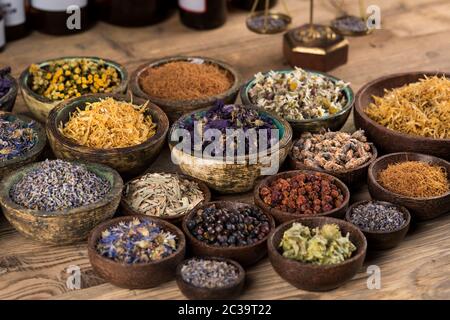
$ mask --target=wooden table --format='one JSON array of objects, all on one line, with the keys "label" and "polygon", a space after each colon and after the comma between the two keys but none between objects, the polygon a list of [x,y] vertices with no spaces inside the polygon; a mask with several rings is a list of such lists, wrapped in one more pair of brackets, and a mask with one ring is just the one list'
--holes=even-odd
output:
[{"label": "wooden table", "polygon": [[[74,55],[96,55],[115,60],[126,65],[130,71],[147,60],[169,55],[204,55],[224,60],[234,65],[248,78],[259,71],[286,67],[281,50],[281,35],[261,36],[248,32],[244,25],[245,13],[237,11],[231,13],[225,26],[217,30],[202,32],[191,31],[181,25],[177,16],[161,24],[151,27],[135,29],[125,29],[100,23],[88,32],[75,36],[58,38],[35,33],[25,39],[10,44],[4,53],[0,54],[0,64],[11,65],[16,77],[30,63],[59,56]],[[253,299],[450,299],[450,215],[438,219],[417,225],[399,247],[389,251],[369,254],[363,270],[351,281],[339,289],[325,293],[314,293],[298,290],[284,281],[275,273],[267,258],[248,270],[248,285],[242,298]],[[366,82],[383,75],[397,72],[415,70],[450,71],[450,2],[446,0],[376,0],[368,2],[381,6],[382,29],[367,37],[351,38],[349,64],[332,71],[332,74],[352,83],[353,90],[357,90]],[[9,225],[2,215],[0,221],[0,299],[29,299],[33,298],[74,299],[183,299],[174,281],[150,290],[123,290],[106,283],[94,274],[88,259],[85,243],[69,246],[47,246],[24,238]],[[296,26],[307,22],[308,1],[287,0]],[[81,290],[69,290],[65,284],[69,276],[67,269],[73,265],[80,266],[82,274]],[[370,264],[381,267],[381,289],[369,290],[366,283],[369,276],[365,270]],[[327,23],[335,14],[328,1],[317,1],[316,17],[318,22]],[[151,168],[164,170],[172,168],[167,149]],[[352,201],[368,198],[368,190],[364,189],[352,195]],[[226,198],[244,201],[252,201],[249,193]],[[15,108],[16,113],[26,111],[23,100],[19,98]],[[352,129],[352,119],[348,120],[345,129]],[[357,4],[356,0],[347,2]]]}]

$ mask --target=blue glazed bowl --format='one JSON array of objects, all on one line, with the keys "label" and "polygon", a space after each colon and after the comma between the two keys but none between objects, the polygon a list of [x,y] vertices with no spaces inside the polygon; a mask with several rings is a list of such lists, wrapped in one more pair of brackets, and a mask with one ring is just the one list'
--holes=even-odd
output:
[{"label": "blue glazed bowl", "polygon": [[[321,118],[301,120],[286,119],[292,127],[295,137],[297,137],[304,132],[310,132],[314,133],[318,132],[322,129],[328,129],[332,131],[339,131],[344,125],[350,114],[355,101],[355,96],[353,91],[350,87],[346,87],[342,92],[346,96],[347,103],[342,110],[335,114]],[[241,100],[244,105],[254,105],[249,96],[249,91],[255,84],[255,79],[254,77],[242,86],[240,93]],[[309,73],[322,75],[336,83],[341,80],[325,73],[304,69]],[[279,70],[274,72],[281,73],[288,73],[294,71],[291,69],[289,70]],[[266,72],[262,75],[266,75],[270,72]]]}]

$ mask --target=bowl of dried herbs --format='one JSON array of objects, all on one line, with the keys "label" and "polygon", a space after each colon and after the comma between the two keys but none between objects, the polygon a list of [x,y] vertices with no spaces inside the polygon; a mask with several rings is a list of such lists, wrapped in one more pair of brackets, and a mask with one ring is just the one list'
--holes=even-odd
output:
[{"label": "bowl of dried herbs", "polygon": [[281,70],[258,73],[242,87],[240,94],[243,103],[253,105],[276,114],[289,122],[293,129],[296,137],[304,132],[318,132],[323,129],[328,129],[335,132],[342,128],[351,112],[354,102],[354,93],[349,84],[328,74],[299,68],[291,70]]},{"label": "bowl of dried herbs", "polygon": [[11,67],[6,67],[1,69],[0,70],[0,111],[10,111],[13,109],[16,99],[18,91],[18,84],[15,78],[11,76]]},{"label": "bowl of dried herbs", "polygon": [[19,85],[24,99],[27,106],[36,119],[41,122],[45,123],[50,112],[56,105],[63,101],[89,94],[103,93],[114,94],[125,93],[128,86],[128,73],[124,67],[118,63],[110,60],[96,57],[74,57],[64,57],[48,60],[33,64],[26,68],[22,73],[19,80]]},{"label": "bowl of dried herbs", "polygon": [[305,217],[282,224],[272,233],[268,240],[268,247],[269,259],[276,272],[284,279],[292,285],[300,289],[310,291],[328,291],[338,288],[353,278],[363,265],[367,249],[367,241],[362,232],[354,225],[343,220],[326,217]]}]

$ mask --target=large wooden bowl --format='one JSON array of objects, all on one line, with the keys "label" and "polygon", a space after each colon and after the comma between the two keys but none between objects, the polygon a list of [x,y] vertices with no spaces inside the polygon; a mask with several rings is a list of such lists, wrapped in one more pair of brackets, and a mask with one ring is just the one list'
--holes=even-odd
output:
[{"label": "large wooden bowl", "polygon": [[[338,131],[343,127],[349,116],[353,107],[355,98],[353,90],[349,87],[343,89],[343,93],[347,99],[347,103],[341,111],[333,115],[315,119],[295,120],[287,119],[294,132],[294,136],[296,137],[300,136],[303,132],[310,132],[315,133],[320,132],[323,128],[332,131]],[[256,80],[253,76],[247,83],[243,85],[240,94],[243,104],[250,105],[255,104],[250,100],[249,92],[255,84]],[[335,82],[340,80],[328,74],[317,71],[309,70],[305,70],[310,73],[321,75]],[[294,70],[278,70],[277,73],[289,73]],[[264,75],[268,74],[267,71]]]},{"label": "large wooden bowl", "polygon": [[[367,243],[365,238],[361,231],[354,225],[346,221],[327,217],[306,217],[288,222],[281,225],[271,234],[267,243],[268,245],[269,259],[276,272],[285,280],[297,288],[310,291],[327,291],[332,290],[341,286],[353,278],[362,267],[366,255],[367,247]],[[339,264],[335,265],[326,265],[324,266],[301,262],[283,257],[282,253],[279,248],[280,243],[285,231],[291,227],[295,221],[311,228],[320,227],[326,224],[334,224],[338,225],[343,235],[350,234],[350,241],[355,245],[357,249],[350,258]]]},{"label": "large wooden bowl", "polygon": [[407,161],[420,161],[443,167],[447,172],[450,183],[450,163],[442,159],[428,155],[413,153],[402,153],[389,154],[379,158],[369,167],[368,176],[368,186],[371,197],[378,200],[394,203],[407,208],[410,212],[413,218],[417,220],[427,220],[435,218],[443,214],[450,212],[450,191],[441,196],[426,198],[415,198],[403,196],[390,191],[381,186],[378,180],[378,176],[381,171],[387,168],[388,165]]},{"label": "large wooden bowl", "polygon": [[72,209],[67,209],[51,212],[27,209],[15,203],[10,196],[10,190],[15,184],[29,172],[35,169],[40,163],[36,163],[21,168],[7,176],[0,182],[0,202],[4,214],[13,227],[22,234],[31,239],[42,242],[52,244],[69,244],[85,240],[92,229],[97,225],[113,216],[119,204],[123,185],[122,179],[116,171],[108,167],[98,164],[88,163],[84,163],[90,171],[106,179],[111,184],[111,190],[101,199],[95,203]]},{"label": "large wooden bowl", "polygon": [[370,141],[374,142],[378,148],[385,153],[408,152],[413,152],[433,155],[450,161],[450,139],[435,139],[411,135],[391,130],[370,119],[364,111],[373,101],[372,96],[384,96],[384,90],[397,88],[407,84],[415,82],[424,77],[424,75],[428,76],[443,75],[450,79],[450,73],[432,72],[408,72],[381,77],[373,81],[368,83],[360,89],[356,96],[354,116],[355,126],[364,130],[368,136]]},{"label": "large wooden bowl", "polygon": [[[245,108],[255,109],[273,119],[280,133],[281,137],[278,144],[272,147],[267,153],[263,151],[258,154],[258,159],[256,159],[256,154],[243,157],[237,157],[233,163],[228,163],[222,159],[216,159],[208,157],[197,157],[191,153],[183,152],[183,150],[177,147],[179,141],[170,139],[176,136],[175,132],[180,127],[180,123],[189,118],[195,113],[205,113],[210,108],[205,108],[185,115],[172,125],[169,135],[169,146],[171,150],[172,159],[180,168],[183,173],[194,177],[204,182],[211,188],[221,193],[228,194],[246,192],[253,189],[257,179],[263,175],[266,169],[270,172],[276,173],[286,158],[292,146],[292,130],[287,121],[273,114],[263,111],[257,107],[247,106]],[[272,167],[267,163],[274,164]]]},{"label": "large wooden bowl", "polygon": [[[216,201],[204,204],[189,212],[183,220],[182,225],[183,231],[186,235],[190,251],[194,256],[217,257],[225,258],[234,260],[245,266],[253,265],[264,257],[267,252],[266,242],[269,236],[269,235],[255,243],[251,245],[227,247],[215,246],[207,244],[195,238],[187,227],[187,223],[196,213],[200,209],[210,205],[215,204],[217,208],[227,208],[232,209],[254,207],[254,205],[228,201]],[[272,217],[266,214],[269,220],[270,227],[272,232],[275,227],[275,223]]]},{"label": "large wooden bowl", "polygon": [[313,170],[326,173],[334,176],[341,180],[348,188],[352,189],[356,189],[366,183],[367,177],[368,168],[376,159],[378,155],[377,149],[374,144],[370,143],[372,155],[371,159],[365,163],[358,167],[347,170],[340,171],[336,171],[326,170],[322,168],[312,168],[307,166],[302,162],[296,159],[293,155],[293,148],[288,156],[288,162],[290,167],[294,170]]},{"label": "large wooden bowl", "polygon": [[[33,129],[36,134],[36,142],[33,148],[32,148],[26,153],[21,156],[13,158],[14,159],[4,161],[0,161],[0,180],[2,180],[4,176],[23,166],[36,161],[42,153],[47,142],[47,137],[44,129],[39,123],[35,122]],[[25,116],[0,111],[0,118],[12,121],[13,120],[17,119],[24,123],[29,123],[33,120]]]},{"label": "large wooden bowl", "polygon": [[[204,200],[197,205],[194,209],[204,203],[211,201],[211,193],[207,185],[203,182],[199,180],[189,176],[182,174],[176,173],[181,179],[185,179],[193,181],[197,183],[204,196]],[[132,216],[148,216],[138,211],[133,208],[125,201],[125,197],[123,196],[120,203],[121,212],[125,215]],[[175,225],[180,225],[183,219],[187,212],[185,213],[172,216],[166,216],[162,217],[154,216],[150,216],[152,217],[164,220],[171,223]],[[144,175],[135,178],[134,180],[138,179]]]},{"label": "large wooden bowl", "polygon": [[[195,110],[213,105],[217,100],[221,100],[228,104],[235,103],[241,84],[241,76],[238,71],[227,63],[206,57],[194,56],[175,56],[173,57],[168,57],[156,60],[143,64],[135,70],[131,76],[130,87],[134,95],[151,101],[162,108],[168,115],[172,124],[174,122],[184,114]],[[141,80],[149,69],[159,67],[165,64],[177,61],[184,61],[196,63],[204,63],[214,65],[227,72],[233,83],[231,87],[226,91],[218,95],[202,99],[186,100],[167,100],[152,96],[142,90]]]},{"label": "large wooden bowl", "polygon": [[111,149],[99,149],[83,146],[68,138],[63,135],[58,128],[60,124],[68,121],[70,114],[78,108],[84,109],[87,103],[95,102],[112,96],[115,100],[131,102],[138,105],[145,104],[145,100],[123,95],[95,94],[93,95],[87,95],[72,99],[63,102],[52,110],[48,118],[46,129],[50,144],[53,151],[57,158],[68,160],[79,160],[90,161],[107,165],[128,176],[135,176],[146,170],[158,156],[164,144],[169,127],[168,119],[164,112],[158,107],[150,102],[148,105],[148,112],[157,126],[156,134],[143,143],[131,147]]},{"label": "large wooden bowl", "polygon": [[[184,235],[178,228],[167,222],[149,217],[119,217],[103,223],[96,227],[89,236],[88,243],[88,253],[90,262],[95,272],[105,280],[119,287],[129,289],[145,289],[155,287],[165,282],[172,280],[175,276],[176,268],[184,259],[186,248],[186,243]],[[169,231],[177,236],[178,240],[178,248],[173,254],[163,259],[146,263],[130,264],[117,262],[99,254],[96,247],[103,231],[120,223],[131,221],[136,218],[153,222],[159,225],[165,230]]]},{"label": "large wooden bowl", "polygon": [[2,97],[0,97],[0,111],[5,111],[10,112],[13,108],[17,97],[18,91],[18,83],[16,79],[9,74],[8,73],[5,77],[5,78],[11,81],[12,85],[8,92]]},{"label": "large wooden bowl", "polygon": [[[19,82],[23,98],[28,108],[36,119],[44,124],[51,110],[64,100],[55,101],[42,96],[36,93],[30,88],[31,81],[31,75],[29,71],[29,66],[22,73],[20,77]],[[104,61],[107,65],[116,69],[121,79],[121,83],[112,91],[112,94],[118,94],[125,93],[128,86],[128,73],[124,67],[116,62],[106,59],[95,57],[69,56],[71,57],[63,57],[44,61],[37,63],[37,65],[44,68],[53,62],[59,60],[66,60],[68,61],[77,59],[87,59],[95,61]]]},{"label": "large wooden bowl", "polygon": [[[273,216],[278,225],[280,224],[308,216],[303,214],[286,212],[272,207],[266,204],[260,196],[260,190],[274,181],[280,178],[289,178],[297,175],[301,173],[306,173],[313,174],[319,171],[309,170],[295,170],[284,172],[266,178],[259,182],[254,191],[254,202],[259,207],[267,214]],[[321,216],[332,217],[342,219],[344,217],[349,205],[350,196],[350,192],[346,185],[339,179],[326,173],[321,172],[322,175],[331,177],[332,179],[337,185],[344,195],[344,201],[341,206],[330,211],[319,214],[315,214],[316,217]]]}]

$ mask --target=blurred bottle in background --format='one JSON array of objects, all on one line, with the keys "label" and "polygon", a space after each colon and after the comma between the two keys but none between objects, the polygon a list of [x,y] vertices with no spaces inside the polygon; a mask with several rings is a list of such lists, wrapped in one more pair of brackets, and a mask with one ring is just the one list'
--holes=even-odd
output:
[{"label": "blurred bottle in background", "polygon": [[4,15],[4,19],[6,40],[9,42],[15,40],[25,37],[29,32],[27,25],[25,5],[25,0],[0,0],[0,7],[2,8]]},{"label": "blurred bottle in background", "polygon": [[183,24],[191,28],[203,30],[204,29],[212,29],[220,27],[226,22],[227,16],[227,0],[178,0],[178,4],[180,13],[180,18]]}]

